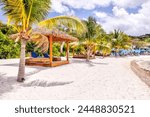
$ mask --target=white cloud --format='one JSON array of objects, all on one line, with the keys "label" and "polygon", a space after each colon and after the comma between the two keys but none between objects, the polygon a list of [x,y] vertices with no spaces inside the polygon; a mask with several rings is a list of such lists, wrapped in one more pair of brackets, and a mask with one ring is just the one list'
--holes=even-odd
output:
[{"label": "white cloud", "polygon": [[142,4],[150,0],[112,0],[113,4],[116,6],[126,8],[134,8],[141,5]]},{"label": "white cloud", "polygon": [[150,14],[150,9],[149,4],[150,6],[150,1],[149,1],[145,3],[144,2],[141,6],[141,9],[139,9],[138,13],[132,14],[134,13],[130,13],[130,15],[124,8],[120,8],[115,6],[112,10],[113,11],[113,15],[109,15],[103,19],[105,21],[103,22],[102,23],[100,19],[100,21],[104,29],[108,32],[109,32],[115,29],[119,29],[123,31],[128,34],[133,35],[140,35],[148,33],[150,33],[150,16],[149,18]]},{"label": "white cloud", "polygon": [[[95,16],[99,19],[98,22],[100,22],[106,31],[109,32],[113,30],[114,29],[119,29],[123,31],[128,34],[133,35],[139,35],[147,33],[150,33],[150,10],[150,0],[108,0],[79,0],[81,1],[75,0],[52,0],[52,8],[55,12],[67,15],[75,15],[75,11],[72,9],[77,9],[94,10],[95,8],[102,7],[106,7],[112,5],[113,5],[112,12],[112,14],[111,14],[107,12],[98,11],[98,9],[97,9],[94,11],[92,11]],[[127,8],[135,8],[137,7],[141,7],[141,9],[136,13],[135,14],[127,12]]]},{"label": "white cloud", "polygon": [[70,7],[63,5],[62,0],[59,0],[55,1],[57,0],[52,0],[52,10],[58,13],[64,14],[67,15],[73,15],[76,13],[72,10],[68,8]]},{"label": "white cloud", "polygon": [[79,0],[81,1],[77,0],[52,0],[52,7],[54,10],[55,11],[61,13],[65,11],[66,13],[66,11],[68,12],[69,10],[67,6],[69,6],[76,9],[81,9],[90,10],[94,9],[98,6],[99,8],[99,6],[103,7],[105,6],[109,6],[111,2],[111,0]]},{"label": "white cloud", "polygon": [[62,0],[63,3],[68,5],[72,7],[73,8],[78,8],[78,9],[82,8],[87,10],[91,10],[95,8],[97,7],[95,6],[104,6],[102,7],[106,6],[110,6],[109,5],[111,1],[112,0],[79,0],[81,1],[77,0]]},{"label": "white cloud", "polygon": [[97,7],[104,7],[108,6],[112,4],[115,6],[123,8],[134,8],[141,5],[142,4],[150,0],[131,0],[133,1],[129,0],[79,0],[81,1],[77,0],[52,0],[52,8],[57,12],[61,13],[65,12],[69,12],[70,11],[68,7],[68,6],[75,9],[79,9],[92,10],[96,8]]},{"label": "white cloud", "polygon": [[108,15],[104,12],[94,11],[93,13],[97,16],[95,17],[102,18],[108,17],[106,16]]},{"label": "white cloud", "polygon": [[117,17],[124,17],[128,15],[129,15],[127,11],[123,8],[113,7],[112,12],[113,10],[113,14]]}]

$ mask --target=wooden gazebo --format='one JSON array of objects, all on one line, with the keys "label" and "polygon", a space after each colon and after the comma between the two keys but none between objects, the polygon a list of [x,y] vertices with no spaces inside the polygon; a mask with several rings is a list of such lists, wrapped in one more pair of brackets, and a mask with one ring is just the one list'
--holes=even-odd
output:
[{"label": "wooden gazebo", "polygon": [[[70,63],[69,62],[69,43],[72,42],[78,41],[78,39],[67,34],[61,31],[57,30],[50,30],[46,28],[37,28],[39,29],[35,29],[34,32],[38,32],[48,37],[49,41],[49,58],[30,58],[26,59],[26,65],[35,66],[53,67],[62,65]],[[66,60],[64,60],[53,58],[53,50],[52,46],[53,42],[65,42],[67,46],[66,51]]]}]

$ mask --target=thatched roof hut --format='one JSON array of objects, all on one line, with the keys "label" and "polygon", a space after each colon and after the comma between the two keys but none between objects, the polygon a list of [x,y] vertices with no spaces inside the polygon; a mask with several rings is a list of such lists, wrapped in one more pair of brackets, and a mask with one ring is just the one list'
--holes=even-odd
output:
[{"label": "thatched roof hut", "polygon": [[[49,52],[49,57],[48,59],[42,58],[31,58],[26,60],[26,65],[33,65],[46,66],[55,67],[53,66],[58,66],[66,64],[70,63],[69,62],[69,43],[72,42],[78,41],[78,39],[74,37],[56,29],[51,30],[46,28],[37,28],[33,30],[33,33],[38,33],[46,36],[47,38],[48,36]],[[66,48],[66,60],[63,60],[59,59],[59,61],[53,61],[53,50],[52,46],[53,42],[66,42],[67,47]]]},{"label": "thatched roof hut", "polygon": [[42,34],[48,37],[52,36],[53,40],[53,41],[57,42],[57,41],[61,42],[65,41],[66,42],[73,42],[78,41],[78,39],[74,37],[63,32],[56,29],[52,29],[52,30],[46,28],[40,27],[41,28],[37,28],[33,30],[33,32],[37,32]]}]

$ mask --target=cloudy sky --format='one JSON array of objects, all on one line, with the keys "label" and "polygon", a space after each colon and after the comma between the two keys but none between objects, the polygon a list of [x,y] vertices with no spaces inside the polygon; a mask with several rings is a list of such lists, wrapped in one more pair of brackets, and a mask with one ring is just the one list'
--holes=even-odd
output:
[{"label": "cloudy sky", "polygon": [[[119,29],[130,35],[142,35],[148,33],[150,33],[150,0],[52,0],[52,9],[50,12],[48,17],[53,17],[59,15],[69,15],[76,16],[82,19],[87,19],[88,16],[92,16],[96,18],[98,23],[100,23],[102,26],[108,33],[114,29]],[[0,20],[6,21],[2,14],[1,9],[0,12]]]}]

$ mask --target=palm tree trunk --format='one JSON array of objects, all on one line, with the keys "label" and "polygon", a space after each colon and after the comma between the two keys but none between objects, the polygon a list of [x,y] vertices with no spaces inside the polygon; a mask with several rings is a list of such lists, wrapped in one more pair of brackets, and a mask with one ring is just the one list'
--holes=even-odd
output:
[{"label": "palm tree trunk", "polygon": [[60,47],[60,54],[64,53],[63,52],[63,48],[65,44],[65,42],[63,42]]},{"label": "palm tree trunk", "polygon": [[91,48],[87,47],[87,61],[91,60],[90,59],[90,49]]},{"label": "palm tree trunk", "polygon": [[21,40],[21,48],[20,59],[19,68],[17,80],[18,82],[22,82],[26,79],[24,78],[25,76],[25,52],[26,44],[26,40],[22,39]]}]

